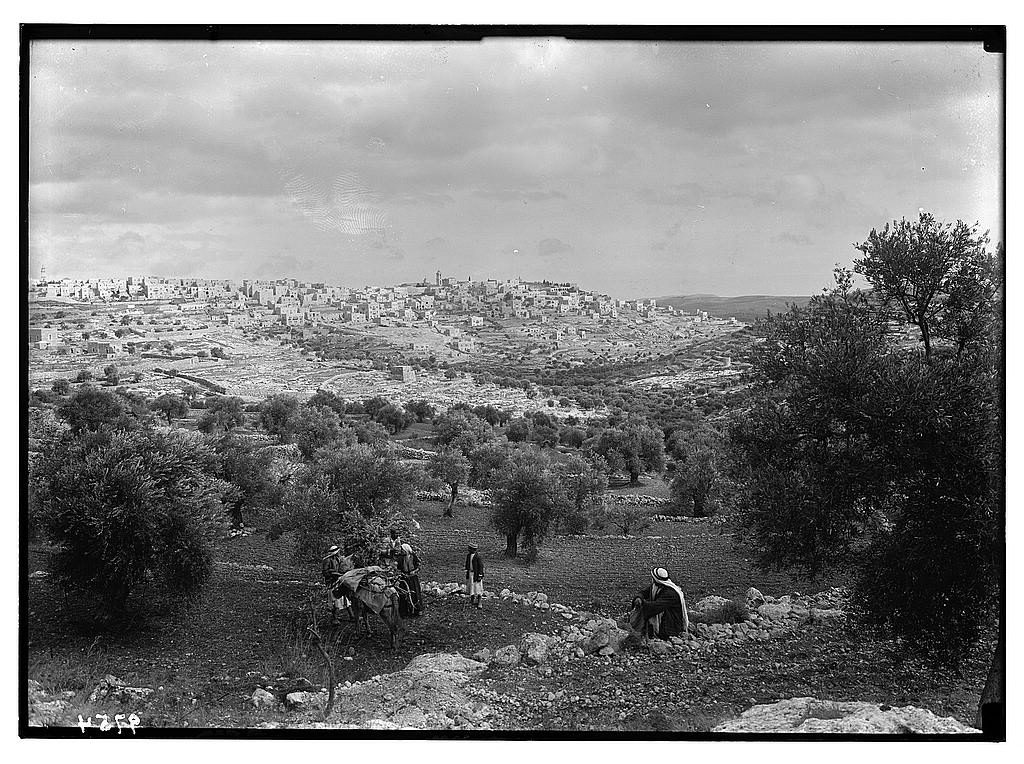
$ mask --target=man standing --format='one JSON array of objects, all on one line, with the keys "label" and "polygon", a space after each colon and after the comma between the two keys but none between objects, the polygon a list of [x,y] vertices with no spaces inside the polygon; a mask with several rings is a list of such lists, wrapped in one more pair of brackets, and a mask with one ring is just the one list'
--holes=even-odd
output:
[{"label": "man standing", "polygon": [[659,566],[652,570],[652,585],[640,591],[634,600],[630,620],[631,627],[642,634],[644,639],[652,636],[663,640],[688,632],[688,614],[683,592],[670,578],[667,569]]},{"label": "man standing", "polygon": [[478,548],[477,544],[469,543],[465,566],[466,572],[466,593],[469,597],[471,605],[475,604],[478,609],[482,609],[483,579],[484,570],[482,559],[478,553]]},{"label": "man standing", "polygon": [[386,555],[389,561],[396,561],[401,551],[402,543],[403,543],[398,531],[395,529],[390,529],[390,539],[388,542],[386,549]]},{"label": "man standing", "polygon": [[413,607],[413,615],[418,616],[422,614],[422,600],[419,576],[420,561],[409,543],[403,543],[400,548],[397,564],[402,578],[408,585]]},{"label": "man standing", "polygon": [[349,620],[352,620],[351,602],[338,590],[338,585],[342,576],[347,570],[340,548],[336,545],[332,545],[322,559],[322,576],[329,593],[329,604],[332,615],[332,623],[337,623],[339,613],[347,613]]}]

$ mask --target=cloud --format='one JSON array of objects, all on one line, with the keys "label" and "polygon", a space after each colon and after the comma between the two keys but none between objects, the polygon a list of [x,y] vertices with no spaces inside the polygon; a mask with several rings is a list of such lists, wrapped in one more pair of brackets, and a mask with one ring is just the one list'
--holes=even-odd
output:
[{"label": "cloud", "polygon": [[656,189],[650,188],[641,188],[637,194],[642,201],[652,204],[675,206],[684,206],[695,205],[709,197],[709,192],[701,184],[693,182],[684,182]]},{"label": "cloud", "polygon": [[[66,275],[104,275],[178,267],[238,279],[285,253],[297,257],[293,275],[350,284],[406,281],[438,268],[480,277],[517,275],[507,245],[542,238],[551,254],[531,277],[564,279],[616,293],[624,289],[657,295],[667,281],[685,284],[688,291],[810,293],[829,277],[836,253],[888,219],[926,208],[947,219],[977,219],[994,231],[1001,227],[1001,60],[970,44],[705,44],[496,39],[475,43],[52,41],[32,45],[29,100],[29,256]],[[814,238],[815,247],[790,247],[784,268],[760,255],[767,230]]]},{"label": "cloud", "polygon": [[479,189],[474,192],[475,195],[485,199],[510,202],[515,201],[532,202],[540,202],[567,198],[565,194],[560,191],[502,189]]},{"label": "cloud", "polygon": [[813,240],[805,234],[789,232],[783,232],[772,237],[771,240],[774,243],[798,245],[801,246],[813,244]]},{"label": "cloud", "polygon": [[545,238],[538,243],[538,255],[545,257],[557,254],[566,253],[573,251],[573,247],[557,238]]}]

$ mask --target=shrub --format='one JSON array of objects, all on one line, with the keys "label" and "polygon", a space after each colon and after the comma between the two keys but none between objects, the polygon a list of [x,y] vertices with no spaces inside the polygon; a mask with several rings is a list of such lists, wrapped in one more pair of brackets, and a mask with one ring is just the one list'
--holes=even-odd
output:
[{"label": "shrub", "polygon": [[92,370],[84,369],[79,371],[75,379],[76,382],[81,383],[89,382],[93,379],[93,375]]},{"label": "shrub", "polygon": [[289,439],[294,432],[298,419],[300,403],[294,396],[281,394],[268,397],[260,404],[259,413],[259,423],[268,433],[278,436],[283,442]]},{"label": "shrub", "polygon": [[212,572],[212,556],[208,542],[223,530],[224,515],[221,500],[227,485],[211,476],[213,454],[200,437],[179,432],[162,434],[149,430],[109,431],[95,435],[45,442],[30,471],[30,487],[46,537],[58,545],[55,561],[55,578],[63,585],[96,594],[112,614],[125,611],[132,591],[150,575],[172,594],[188,597],[197,595]]},{"label": "shrub", "polygon": [[70,389],[70,384],[68,380],[62,378],[54,381],[52,385],[51,389],[54,394],[62,396],[67,395]]},{"label": "shrub", "polygon": [[65,421],[74,433],[89,431],[95,432],[105,425],[120,429],[131,429],[138,426],[136,421],[131,417],[125,400],[113,392],[86,384],[57,407],[55,413],[58,419]]}]

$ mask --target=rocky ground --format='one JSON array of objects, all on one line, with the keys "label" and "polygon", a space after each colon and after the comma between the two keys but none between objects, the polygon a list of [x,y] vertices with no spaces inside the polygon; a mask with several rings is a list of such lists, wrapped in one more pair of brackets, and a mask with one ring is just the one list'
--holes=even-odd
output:
[{"label": "rocky ground", "polygon": [[[247,672],[244,682],[232,688],[235,712],[205,714],[203,726],[291,727],[450,730],[591,730],[705,732],[972,732],[966,725],[980,692],[980,683],[937,672],[902,658],[882,641],[856,632],[857,614],[850,611],[845,590],[834,588],[816,595],[765,596],[753,588],[748,592],[749,618],[734,624],[697,624],[687,637],[641,645],[620,621],[552,601],[544,592],[487,592],[484,611],[467,610],[457,582],[425,584],[428,612],[440,621],[458,614],[466,631],[485,619],[531,624],[536,628],[506,642],[455,652],[419,652],[396,670],[338,682],[330,715],[323,716],[329,693],[321,680]],[[138,714],[144,720],[164,688],[138,687],[109,674],[90,692],[85,709]],[[73,725],[81,707],[74,692],[53,693],[35,680],[29,687],[32,724]],[[695,620],[717,611],[723,598],[709,595],[691,606]],[[347,648],[343,660],[359,660],[356,648]]]},{"label": "rocky ground", "polygon": [[[416,545],[425,566],[425,615],[409,621],[407,637],[397,650],[390,650],[380,622],[369,636],[356,634],[351,624],[320,628],[335,671],[337,701],[325,723],[322,708],[329,682],[323,661],[309,641],[310,602],[322,616],[326,604],[317,571],[295,562],[287,538],[271,543],[262,532],[240,531],[218,548],[213,579],[199,600],[184,605],[162,600],[155,592],[141,591],[143,615],[134,628],[97,627],[88,597],[65,596],[49,579],[50,549],[30,546],[25,635],[34,723],[68,725],[97,714],[137,713],[143,727],[370,726],[458,729],[676,731],[705,733],[755,707],[795,698],[921,708],[968,724],[973,720],[992,646],[984,642],[958,674],[922,665],[889,639],[866,628],[833,582],[758,572],[734,546],[727,526],[659,521],[643,537],[550,537],[535,564],[501,557],[504,541],[487,528],[487,511],[458,504],[455,518],[442,518],[443,502],[420,502]],[[643,648],[622,633],[618,620],[655,563],[668,566],[693,611],[694,631],[690,639]],[[486,563],[484,610],[469,609],[459,590],[467,540],[478,541]],[[732,612],[753,583],[763,592],[764,602],[750,598],[749,616],[734,623],[702,623]]]}]

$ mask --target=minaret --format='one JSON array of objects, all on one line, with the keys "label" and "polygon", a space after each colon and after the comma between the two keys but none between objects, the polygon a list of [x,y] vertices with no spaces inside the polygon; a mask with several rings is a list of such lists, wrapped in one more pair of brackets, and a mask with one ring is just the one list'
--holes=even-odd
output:
[{"label": "minaret", "polygon": [[436,277],[436,286],[440,286],[441,284],[441,271],[437,269],[435,279]]},{"label": "minaret", "polygon": [[39,283],[46,283],[46,270],[45,265],[41,265],[40,270]]}]

